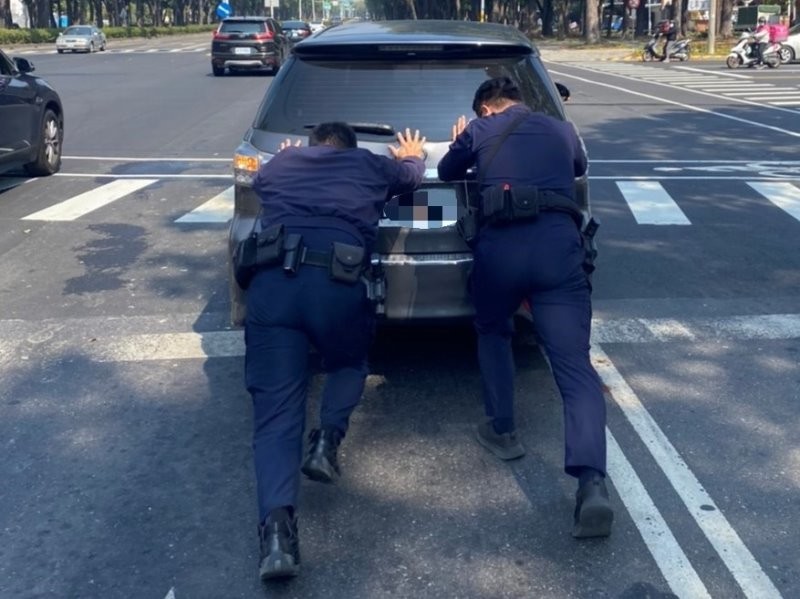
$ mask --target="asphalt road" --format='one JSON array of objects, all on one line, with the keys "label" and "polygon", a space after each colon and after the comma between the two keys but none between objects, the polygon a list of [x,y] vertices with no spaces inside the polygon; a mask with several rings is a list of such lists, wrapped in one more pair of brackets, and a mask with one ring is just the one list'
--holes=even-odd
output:
[{"label": "asphalt road", "polygon": [[[545,360],[534,345],[518,345],[516,382],[520,434],[529,454],[511,465],[494,460],[473,442],[471,430],[481,413],[473,335],[465,327],[383,330],[374,349],[368,386],[341,454],[344,476],[334,488],[303,481],[301,512],[302,576],[291,583],[264,585],[258,580],[255,500],[250,449],[251,413],[243,383],[241,332],[229,329],[225,255],[231,155],[272,80],[268,75],[213,78],[203,37],[125,44],[98,55],[29,55],[62,96],[68,118],[62,173],[34,181],[0,176],[0,445],[0,598],[437,597],[491,598],[800,597],[798,362],[800,358],[800,164],[796,151],[800,128],[798,64],[771,71],[730,71],[712,63],[651,64],[593,61],[547,51],[552,77],[572,88],[568,111],[587,141],[594,212],[602,219],[600,264],[595,277],[594,361],[608,389],[609,470],[617,521],[611,538],[578,543],[569,536],[575,483],[563,474],[561,404]],[[73,216],[61,203],[76,197]]]}]

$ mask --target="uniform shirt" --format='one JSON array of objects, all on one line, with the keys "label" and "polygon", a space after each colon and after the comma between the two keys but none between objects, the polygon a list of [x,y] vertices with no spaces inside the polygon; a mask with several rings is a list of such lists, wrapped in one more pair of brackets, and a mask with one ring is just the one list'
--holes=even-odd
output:
[{"label": "uniform shirt", "polygon": [[261,200],[263,225],[288,220],[297,221],[297,217],[308,218],[311,226],[315,216],[328,223],[332,217],[343,220],[356,228],[362,235],[367,246],[371,248],[377,236],[378,222],[382,214],[385,202],[394,195],[414,190],[419,186],[425,171],[424,163],[420,158],[410,157],[399,160],[377,155],[365,149],[341,149],[325,145],[304,147],[290,147],[281,151],[261,167],[254,179],[253,188]]},{"label": "uniform shirt", "polygon": [[[575,200],[575,177],[585,174],[587,166],[587,159],[573,125],[541,113],[533,112],[526,105],[516,104],[497,114],[470,121],[464,130],[450,146],[449,150],[438,164],[438,177],[444,181],[464,179],[469,168],[476,165],[479,173],[483,173],[483,183],[481,191],[498,184],[523,185],[534,185],[543,190],[551,190]],[[492,147],[518,114],[529,114],[507,138],[494,156],[487,173],[484,166]]]}]

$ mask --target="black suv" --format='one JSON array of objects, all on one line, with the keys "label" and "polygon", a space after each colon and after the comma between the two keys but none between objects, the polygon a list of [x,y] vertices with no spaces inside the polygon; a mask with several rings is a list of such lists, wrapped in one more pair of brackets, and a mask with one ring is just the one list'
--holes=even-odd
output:
[{"label": "black suv", "polygon": [[212,68],[214,76],[223,76],[227,67],[230,71],[269,69],[273,74],[278,71],[288,55],[289,45],[286,37],[279,23],[272,17],[232,17],[223,20],[213,34],[211,58]]},{"label": "black suv", "polygon": [[34,64],[25,58],[10,58],[0,50],[0,172],[6,172],[23,167],[27,174],[35,176],[49,175],[58,171],[61,163],[63,132],[63,111],[59,95],[45,80],[30,74],[34,71]]},{"label": "black suv", "polygon": [[[444,183],[438,180],[436,166],[451,144],[451,127],[459,115],[470,115],[474,91],[486,79],[507,75],[519,84],[525,103],[533,109],[566,120],[560,94],[541,61],[537,48],[516,29],[497,24],[439,20],[346,23],[320,32],[295,46],[291,56],[267,91],[253,123],[234,155],[235,209],[229,236],[229,250],[250,232],[260,205],[250,183],[260,164],[272,157],[286,137],[306,142],[310,127],[325,121],[346,121],[357,131],[359,146],[390,157],[388,146],[395,142],[395,131],[418,128],[426,137],[426,177],[419,191],[391,198],[386,207],[377,242],[387,276],[388,288],[385,316],[396,321],[469,317],[473,310],[467,294],[467,281],[473,255],[459,235],[454,224],[465,208],[471,181]],[[231,276],[232,320],[236,326],[244,320],[243,294]],[[589,208],[587,179],[576,179],[577,197],[587,216]]]}]

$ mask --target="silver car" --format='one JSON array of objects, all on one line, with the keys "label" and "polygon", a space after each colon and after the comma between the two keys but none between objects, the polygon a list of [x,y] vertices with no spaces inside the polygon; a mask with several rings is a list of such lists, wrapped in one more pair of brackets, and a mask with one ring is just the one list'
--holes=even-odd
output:
[{"label": "silver car", "polygon": [[66,51],[91,53],[97,51],[104,51],[106,48],[106,35],[94,25],[78,25],[69,27],[58,35],[56,42],[56,48],[58,53],[62,53]]},{"label": "silver car", "polygon": [[796,60],[800,60],[800,22],[789,29],[789,34],[787,39],[781,43],[781,48],[779,53],[782,63],[788,63]]}]

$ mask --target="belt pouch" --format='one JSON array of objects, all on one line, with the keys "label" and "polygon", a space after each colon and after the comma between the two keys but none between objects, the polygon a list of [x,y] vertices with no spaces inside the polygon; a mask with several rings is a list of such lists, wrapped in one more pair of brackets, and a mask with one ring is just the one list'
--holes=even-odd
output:
[{"label": "belt pouch", "polygon": [[364,266],[365,252],[365,248],[360,246],[351,245],[338,242],[334,242],[331,256],[330,271],[329,271],[331,279],[342,282],[349,283],[354,283],[359,281]]},{"label": "belt pouch", "polygon": [[536,218],[539,212],[539,195],[538,188],[534,186],[524,186],[509,189],[510,199],[511,220],[526,220]]},{"label": "belt pouch", "polygon": [[295,275],[301,263],[302,253],[302,234],[291,233],[286,236],[284,245],[283,268],[284,272],[289,275]]},{"label": "belt pouch", "polygon": [[267,266],[277,264],[282,260],[284,249],[284,226],[281,224],[273,224],[258,234],[257,239],[257,256],[256,261],[258,266]]}]

